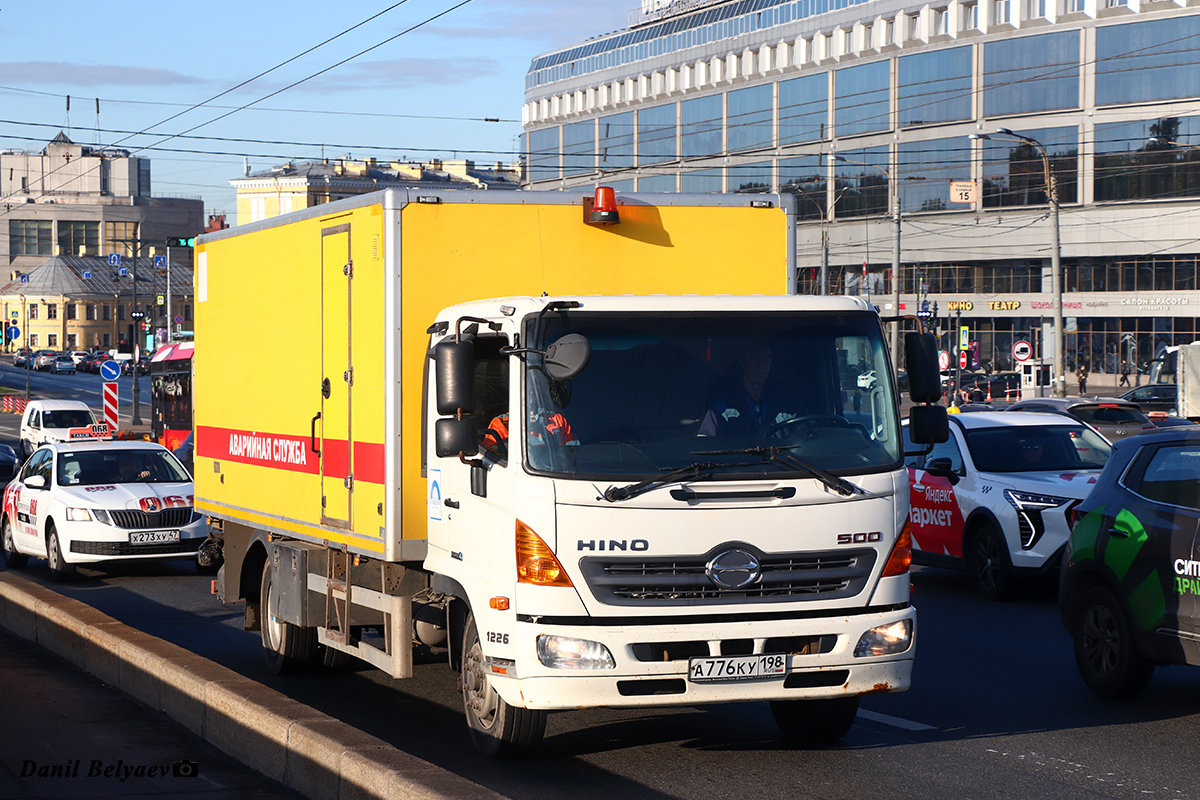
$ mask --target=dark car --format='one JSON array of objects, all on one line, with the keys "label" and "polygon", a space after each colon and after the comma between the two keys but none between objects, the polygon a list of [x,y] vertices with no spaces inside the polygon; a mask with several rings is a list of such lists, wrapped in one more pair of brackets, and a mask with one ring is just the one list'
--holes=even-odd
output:
[{"label": "dark car", "polygon": [[1121,399],[1135,403],[1145,412],[1162,411],[1173,415],[1177,410],[1178,384],[1152,384],[1145,386],[1139,387],[1121,396]]},{"label": "dark car", "polygon": [[1117,398],[1090,397],[1059,398],[1047,397],[1023,400],[1012,404],[1005,410],[1011,412],[1032,411],[1065,414],[1085,422],[1100,432],[1113,443],[1129,436],[1156,430],[1155,426],[1136,404]]},{"label": "dark car", "polygon": [[1065,555],[1060,590],[1060,609],[1063,623],[1073,639],[1076,662],[1083,679],[1092,691],[1103,697],[1131,696],[1146,687],[1157,664],[1200,664],[1200,647],[1195,636],[1200,624],[1200,548],[1195,536],[1200,520],[1200,427],[1175,427],[1119,441],[1090,495],[1075,510],[1075,522]]}]

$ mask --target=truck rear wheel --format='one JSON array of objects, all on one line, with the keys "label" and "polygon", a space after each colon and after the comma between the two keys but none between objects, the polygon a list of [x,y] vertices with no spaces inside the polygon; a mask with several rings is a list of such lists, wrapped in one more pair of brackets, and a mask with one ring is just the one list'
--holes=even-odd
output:
[{"label": "truck rear wheel", "polygon": [[269,560],[264,566],[260,594],[262,621],[261,632],[263,646],[269,670],[276,674],[296,673],[305,669],[315,660],[317,652],[317,632],[315,628],[306,628],[289,623],[270,614],[270,598],[272,591],[271,564]]},{"label": "truck rear wheel", "polygon": [[533,750],[541,741],[544,735],[547,712],[514,707],[505,702],[490,684],[477,629],[473,616],[468,616],[463,643],[462,671],[461,675],[464,705],[469,730],[474,746],[486,756],[503,758],[521,756]]},{"label": "truck rear wheel", "polygon": [[855,720],[859,704],[859,696],[823,699],[770,701],[770,709],[777,725],[787,738],[809,745],[824,745],[842,739],[850,730]]}]

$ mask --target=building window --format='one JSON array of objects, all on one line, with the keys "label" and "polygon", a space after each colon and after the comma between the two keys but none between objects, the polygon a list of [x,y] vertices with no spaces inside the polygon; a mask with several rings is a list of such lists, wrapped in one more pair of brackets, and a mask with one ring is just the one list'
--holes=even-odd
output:
[{"label": "building window", "polygon": [[123,303],[117,306],[117,317],[118,321],[124,321],[126,318],[126,309]]},{"label": "building window", "polygon": [[38,333],[30,333],[28,337],[29,347],[37,349],[40,345],[40,339]]},{"label": "building window", "polygon": [[934,11],[934,33],[937,35],[946,35],[949,33],[948,26],[948,15],[944,9],[938,9]]},{"label": "building window", "polygon": [[33,320],[39,319],[39,303],[30,303],[28,307],[28,311],[27,313],[28,319]]},{"label": "building window", "polygon": [[111,333],[105,333],[102,334],[103,347],[108,348],[112,347],[111,337]]},{"label": "building window", "polygon": [[51,303],[46,303],[46,319],[50,320],[58,318],[58,308],[57,304]]},{"label": "building window", "polygon": [[188,304],[184,306],[184,321],[192,321],[192,305]]},{"label": "building window", "polygon": [[50,220],[9,220],[10,253],[12,256],[31,255],[52,255],[53,251],[52,238],[52,226]]},{"label": "building window", "polygon": [[84,221],[67,221],[59,220],[58,225],[58,244],[63,255],[78,255],[81,247],[85,247],[87,252],[95,254],[99,252],[99,223]]},{"label": "building window", "polygon": [[825,139],[828,120],[828,73],[813,75],[779,82],[779,141],[780,145]]},{"label": "building window", "polygon": [[124,257],[133,258],[137,235],[137,222],[105,222],[104,240],[104,247],[103,254],[118,254]]},{"label": "building window", "polygon": [[840,137],[885,130],[891,127],[889,101],[890,63],[885,60],[836,71],[835,116],[836,134]]},{"label": "building window", "polygon": [[920,37],[920,18],[919,14],[913,14],[908,16],[908,39],[911,41],[917,41]]},{"label": "building window", "polygon": [[681,138],[681,150],[684,158],[718,155],[722,149],[722,136],[723,96],[719,94],[681,102],[682,133]]},{"label": "building window", "polygon": [[112,312],[111,308],[108,304],[102,305],[102,321],[111,321],[112,317]]},{"label": "building window", "polygon": [[1195,132],[1200,130],[1200,117],[1169,117],[1146,121],[1096,125],[1094,197],[1097,202],[1164,198],[1195,197],[1200,193],[1200,150],[1187,145],[1196,141]]},{"label": "building window", "polygon": [[992,0],[992,25],[1001,25],[1010,23],[1010,0]]},{"label": "building window", "polygon": [[64,306],[65,315],[67,320],[77,320],[77,304],[73,303],[65,303]]},{"label": "building window", "polygon": [[47,334],[47,347],[51,349],[56,349],[58,346],[58,335],[54,333]]},{"label": "building window", "polygon": [[77,346],[77,334],[73,333],[68,333],[66,339],[67,343],[66,346],[68,350],[75,350]]},{"label": "building window", "polygon": [[972,47],[956,47],[904,56],[898,59],[897,103],[900,126],[918,125],[970,119],[972,112]]},{"label": "building window", "polygon": [[978,3],[974,3],[963,6],[962,30],[974,30],[979,28]]},{"label": "building window", "polygon": [[[1048,204],[1044,164],[1038,151],[1031,144],[989,141],[982,152],[983,164],[983,205],[989,208],[1008,206],[1035,206]],[[1078,130],[1075,126],[1021,131],[1021,133],[1040,142],[1048,153],[1050,166],[1057,178],[1059,203],[1075,203],[1077,196],[1078,168]]]},{"label": "building window", "polygon": [[734,151],[770,147],[773,139],[773,88],[771,84],[764,84],[728,92],[728,151]]},{"label": "building window", "polygon": [[671,104],[641,109],[638,113],[637,121],[638,129],[638,164],[649,164],[675,160],[677,156],[676,133],[677,105]]},{"label": "building window", "polygon": [[[529,150],[528,161],[528,174],[531,182],[554,179],[559,178],[559,143],[560,135],[558,125],[528,132],[527,140]],[[601,120],[601,128],[603,133],[605,121]],[[628,131],[630,137],[632,141],[632,131]]]},{"label": "building window", "polygon": [[1078,107],[1080,91],[1079,57],[1080,39],[1077,30],[989,42],[984,47],[984,115],[991,117]]},{"label": "building window", "polygon": [[1046,0],[1026,0],[1026,17],[1030,19],[1042,19],[1046,18],[1047,14]]},{"label": "building window", "polygon": [[1099,27],[1096,32],[1096,67],[1095,90],[1097,104],[1134,103],[1197,97],[1200,93],[1200,73],[1195,64],[1195,48],[1183,44],[1200,38],[1200,15]]},{"label": "building window", "polygon": [[90,303],[85,305],[85,319],[89,321],[96,321],[96,309],[95,305]]},{"label": "building window", "polygon": [[1064,13],[1083,13],[1086,9],[1086,0],[1064,0]]},{"label": "building window", "polygon": [[883,41],[882,42],[883,46],[888,46],[894,43],[894,22],[891,18],[884,21],[882,37]]},{"label": "building window", "polygon": [[591,173],[595,171],[596,151],[596,124],[593,119],[563,126],[562,136],[563,164],[563,173],[564,177]]}]

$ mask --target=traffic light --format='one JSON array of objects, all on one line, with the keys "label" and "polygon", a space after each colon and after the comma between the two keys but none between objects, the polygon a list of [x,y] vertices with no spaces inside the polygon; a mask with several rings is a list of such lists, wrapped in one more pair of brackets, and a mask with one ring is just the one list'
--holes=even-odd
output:
[{"label": "traffic light", "polygon": [[166,243],[168,247],[194,247],[195,243],[195,237],[186,238],[184,237],[168,237]]},{"label": "traffic light", "polygon": [[135,311],[130,311],[130,317],[133,319],[143,319],[147,314],[143,311]]}]

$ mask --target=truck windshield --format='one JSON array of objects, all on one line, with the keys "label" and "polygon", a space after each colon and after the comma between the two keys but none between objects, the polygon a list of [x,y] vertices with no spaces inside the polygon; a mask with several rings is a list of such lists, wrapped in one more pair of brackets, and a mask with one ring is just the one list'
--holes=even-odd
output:
[{"label": "truck windshield", "polygon": [[[898,469],[900,457],[896,395],[878,317],[868,312],[601,314],[573,310],[545,316],[539,338],[544,345],[567,333],[582,333],[591,344],[591,358],[583,372],[569,381],[554,381],[543,372],[540,355],[527,357],[525,376],[525,465],[533,472],[643,480],[692,466],[703,467],[703,479],[740,479],[799,472],[792,462],[775,456],[783,452],[812,467],[839,475]],[[539,339],[532,319],[525,330],[528,342]]]}]

